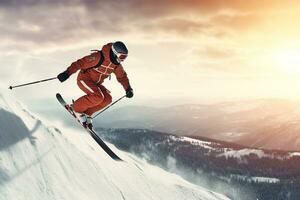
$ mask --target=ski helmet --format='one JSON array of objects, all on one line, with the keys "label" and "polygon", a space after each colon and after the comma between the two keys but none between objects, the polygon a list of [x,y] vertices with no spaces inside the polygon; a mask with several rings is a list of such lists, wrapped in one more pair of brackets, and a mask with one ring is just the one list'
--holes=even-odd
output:
[{"label": "ski helmet", "polygon": [[128,54],[128,50],[124,43],[120,41],[116,41],[118,42],[113,43],[112,48],[112,53],[113,51],[115,58],[116,56],[116,60],[120,63],[122,62],[127,58]]}]

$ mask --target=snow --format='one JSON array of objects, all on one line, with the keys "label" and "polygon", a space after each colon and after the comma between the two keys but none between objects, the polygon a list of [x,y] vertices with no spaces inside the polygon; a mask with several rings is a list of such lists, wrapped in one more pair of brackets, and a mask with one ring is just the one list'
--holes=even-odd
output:
[{"label": "snow", "polygon": [[276,178],[264,177],[252,177],[241,175],[235,174],[231,174],[231,176],[229,177],[234,178],[240,180],[242,180],[250,182],[256,182],[271,183],[276,183],[280,182],[280,179]]},{"label": "snow", "polygon": [[244,132],[223,132],[225,133],[220,133],[220,135],[224,135],[226,137],[232,137],[230,138],[236,137],[240,137],[249,133]]},{"label": "snow", "polygon": [[300,156],[300,152],[293,152],[288,155],[291,157],[296,156]]},{"label": "snow", "polygon": [[[106,155],[96,142],[93,141],[89,135],[83,133],[84,131],[63,127],[58,128],[48,126],[29,112],[21,105],[5,98],[0,97],[0,104],[0,200],[22,200],[26,199],[35,200],[51,200],[55,199],[62,200],[85,200],[107,199],[114,200],[166,199],[179,200],[187,199],[212,200],[229,200],[225,196],[210,191],[202,187],[190,183],[183,179],[179,176],[168,172],[158,167],[151,165],[144,161],[128,153],[120,151],[110,144],[107,144],[126,162],[116,162]],[[192,139],[181,138],[185,141],[196,142]]]},{"label": "snow", "polygon": [[251,177],[252,180],[256,182],[261,182],[272,183],[276,183],[280,182],[280,179],[275,178],[263,177]]},{"label": "snow", "polygon": [[170,138],[176,141],[188,142],[189,143],[192,145],[196,145],[209,149],[214,149],[210,146],[208,145],[211,145],[211,142],[204,141],[191,138],[187,137],[180,137],[170,136]]},{"label": "snow", "polygon": [[290,159],[293,157],[298,157],[300,156],[300,152],[292,152],[285,155],[284,156],[276,155],[270,153],[266,153],[262,150],[258,149],[249,149],[247,148],[238,150],[234,150],[230,148],[224,148],[224,153],[219,154],[219,157],[224,156],[227,158],[235,158],[242,159],[242,157],[247,156],[248,156],[251,154],[253,154],[259,157],[260,158],[266,157],[279,159],[283,160],[284,159]]},{"label": "snow", "polygon": [[235,150],[229,149],[231,150],[225,149],[225,152],[219,155],[220,156],[225,156],[227,158],[229,157],[241,159],[243,156],[247,156],[251,154],[255,154],[256,155],[260,158],[269,156],[265,154],[263,150],[254,149],[250,149],[246,148],[244,149],[239,150]]}]

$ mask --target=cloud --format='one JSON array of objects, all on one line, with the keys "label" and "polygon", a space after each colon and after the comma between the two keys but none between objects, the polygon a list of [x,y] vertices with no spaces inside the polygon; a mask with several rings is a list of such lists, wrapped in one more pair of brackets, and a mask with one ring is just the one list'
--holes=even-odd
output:
[{"label": "cloud", "polygon": [[168,38],[171,38],[173,36],[179,36],[183,37],[187,39],[186,36],[190,35],[195,37],[195,36],[204,34],[204,35],[212,29],[212,26],[208,23],[201,20],[196,20],[180,18],[168,18],[166,19],[162,19],[149,22],[151,23],[145,24],[140,24],[140,28],[147,31],[152,33],[154,37],[158,34],[163,34],[168,35]]},{"label": "cloud", "polygon": [[15,43],[18,43],[28,47],[28,49],[33,47],[36,48],[43,46],[59,45],[63,43],[75,43],[81,41],[87,40],[93,37],[105,37],[105,35],[109,35],[126,33],[125,28],[127,26],[121,24],[122,20],[114,20],[115,16],[111,15],[107,16],[102,13],[106,8],[100,8],[99,13],[95,12],[88,12],[84,6],[80,4],[68,5],[68,6],[56,4],[52,2],[49,5],[43,4],[34,5],[33,1],[24,1],[19,5],[13,7],[14,3],[6,3],[4,7],[2,7],[1,12],[2,14],[1,21],[3,21],[0,26],[0,37],[4,40],[4,44],[10,45],[14,44],[18,47]]},{"label": "cloud", "polygon": [[[40,45],[58,45],[64,43],[72,43],[95,37],[120,36],[141,35],[153,39],[153,34],[160,33],[164,33],[177,34],[181,36],[188,34],[198,35],[205,34],[212,36],[226,36],[227,32],[223,27],[238,30],[244,30],[250,27],[258,21],[258,15],[254,14],[259,11],[269,9],[278,6],[282,1],[276,0],[271,3],[267,0],[253,2],[234,0],[207,0],[191,1],[167,0],[155,2],[148,0],[143,1],[133,0],[124,1],[118,0],[113,1],[95,0],[64,0],[60,1],[56,0],[47,1],[31,0],[1,0],[0,19],[2,22],[0,26],[0,37],[10,44],[14,41],[22,42],[30,48]],[[229,11],[233,13],[239,13],[236,15],[224,15],[221,11]],[[207,17],[211,20],[202,20]]]},{"label": "cloud", "polygon": [[235,51],[232,49],[226,49],[218,48],[210,46],[208,46],[208,47],[200,49],[193,50],[196,55],[203,55],[207,58],[216,59],[229,59],[237,56]]},{"label": "cloud", "polygon": [[251,13],[253,14],[221,14],[214,17],[210,22],[216,26],[231,29],[229,30],[233,30],[237,33],[245,32],[252,29],[255,26],[263,22],[264,20],[263,16],[259,14],[255,14]]},{"label": "cloud", "polygon": [[[35,49],[42,50],[49,49],[54,51],[68,47],[75,49],[81,44],[92,43],[89,41],[108,41],[115,38],[125,38],[132,43],[141,44],[146,41],[155,44],[161,48],[158,43],[165,42],[186,43],[186,48],[182,51],[189,51],[194,48],[198,49],[193,54],[192,58],[196,64],[216,69],[233,70],[240,69],[245,62],[245,55],[233,50],[232,45],[243,49],[247,45],[243,36],[256,31],[257,35],[266,36],[256,26],[264,27],[270,23],[270,14],[280,16],[286,7],[293,5],[293,1],[268,0],[256,1],[226,0],[189,0],[183,1],[177,0],[149,1],[130,0],[126,1],[118,0],[113,1],[95,0],[53,0],[49,1],[43,0],[0,0],[0,36],[2,40],[0,49],[1,53],[0,59],[6,62],[7,56],[31,54]],[[163,51],[169,52],[168,48]]]},{"label": "cloud", "polygon": [[247,63],[247,51],[235,48],[231,46],[224,46],[209,45],[193,49],[187,59],[193,60],[192,66],[198,69],[207,69],[221,72],[230,73],[236,74],[249,73],[249,68],[245,68],[245,64]]}]

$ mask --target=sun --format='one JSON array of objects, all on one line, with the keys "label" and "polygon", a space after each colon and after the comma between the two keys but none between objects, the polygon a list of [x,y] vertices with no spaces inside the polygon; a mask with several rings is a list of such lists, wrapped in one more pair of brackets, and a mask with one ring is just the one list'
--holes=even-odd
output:
[{"label": "sun", "polygon": [[288,72],[292,73],[296,72],[300,72],[300,48],[299,50],[295,49],[284,49],[286,50],[282,50],[277,53],[276,52],[275,59],[276,62],[282,70]]}]

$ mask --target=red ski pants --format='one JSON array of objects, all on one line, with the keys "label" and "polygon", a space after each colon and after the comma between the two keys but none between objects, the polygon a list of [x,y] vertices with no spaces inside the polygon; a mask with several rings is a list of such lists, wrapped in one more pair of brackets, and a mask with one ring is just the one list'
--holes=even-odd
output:
[{"label": "red ski pants", "polygon": [[73,107],[74,111],[80,113],[84,113],[90,116],[94,113],[108,105],[112,102],[112,98],[109,91],[102,85],[100,85],[92,81],[88,80],[82,80],[78,79],[77,83],[80,89],[86,93],[87,94],[83,96],[78,99],[73,103]]}]

